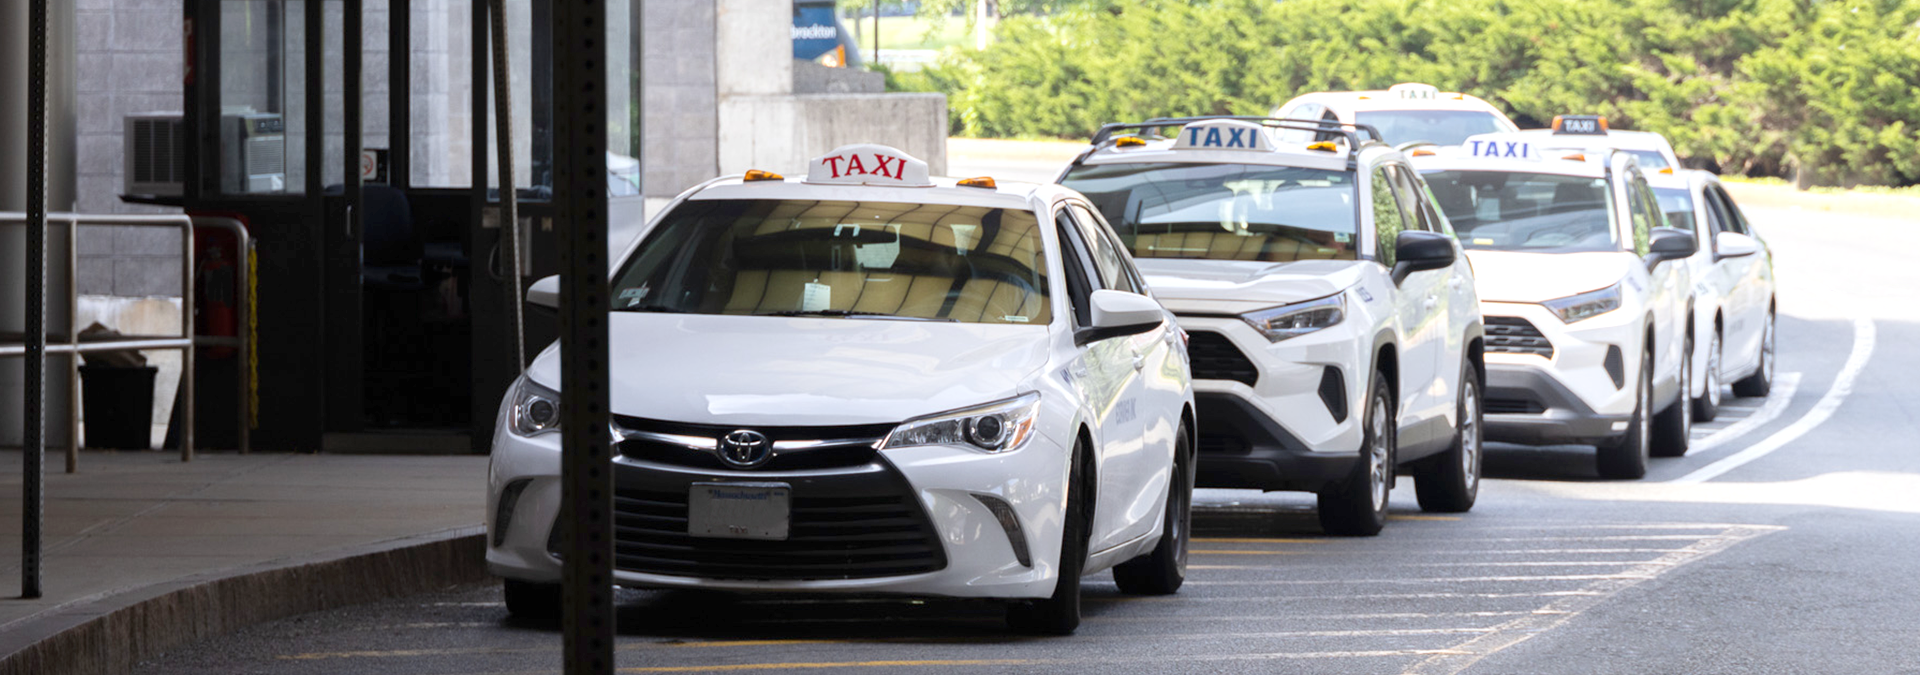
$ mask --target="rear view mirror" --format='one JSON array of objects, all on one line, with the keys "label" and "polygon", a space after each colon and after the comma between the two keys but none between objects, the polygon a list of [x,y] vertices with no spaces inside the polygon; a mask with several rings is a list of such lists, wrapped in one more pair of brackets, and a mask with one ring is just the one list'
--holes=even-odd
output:
[{"label": "rear view mirror", "polygon": [[1101,340],[1143,333],[1158,327],[1168,319],[1166,312],[1159,302],[1148,296],[1117,290],[1104,289],[1094,291],[1089,298],[1092,312],[1091,325],[1077,332],[1075,336],[1075,343],[1082,345]]},{"label": "rear view mirror", "polygon": [[527,304],[554,310],[558,310],[558,297],[560,289],[558,275],[541,278],[528,287],[525,294],[525,300]]},{"label": "rear view mirror", "polygon": [[1392,271],[1392,278],[1396,284],[1401,283],[1409,275],[1415,272],[1447,268],[1454,264],[1457,254],[1452,238],[1440,233],[1421,231],[1404,231],[1397,236],[1395,247],[1396,262]]},{"label": "rear view mirror", "polygon": [[1683,259],[1691,256],[1698,251],[1698,243],[1693,234],[1689,232],[1667,228],[1658,228],[1651,232],[1647,264],[1650,269],[1662,261]]},{"label": "rear view mirror", "polygon": [[1734,232],[1721,232],[1714,235],[1717,258],[1727,258],[1748,256],[1759,252],[1760,248],[1757,241],[1750,236]]}]

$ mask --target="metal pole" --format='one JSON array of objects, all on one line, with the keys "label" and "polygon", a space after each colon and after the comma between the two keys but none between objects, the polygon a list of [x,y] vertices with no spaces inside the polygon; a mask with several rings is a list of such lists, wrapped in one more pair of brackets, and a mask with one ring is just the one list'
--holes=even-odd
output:
[{"label": "metal pole", "polygon": [[41,598],[41,575],[45,436],[44,431],[45,364],[47,347],[46,322],[47,177],[48,11],[47,0],[31,0],[29,7],[28,130],[26,228],[26,338],[25,387],[23,424],[24,466],[23,473],[22,598]]},{"label": "metal pole", "polygon": [[607,181],[606,8],[603,0],[560,0],[553,5],[555,204],[563,231],[559,243],[561,266],[560,312],[562,407],[562,455],[563,599],[564,667],[569,675],[609,675],[614,672],[613,557],[613,466],[610,460],[607,319]]},{"label": "metal pole", "polygon": [[873,0],[873,11],[872,15],[873,25],[872,46],[873,44],[871,63],[876,66],[880,64],[880,0]]},{"label": "metal pole", "polygon": [[517,209],[517,193],[514,186],[512,127],[512,103],[505,0],[491,0],[488,4],[491,26],[497,159],[502,246],[506,255],[504,279],[507,285],[508,315],[512,323],[513,362],[516,372],[525,367],[524,324],[521,284],[522,254]]}]

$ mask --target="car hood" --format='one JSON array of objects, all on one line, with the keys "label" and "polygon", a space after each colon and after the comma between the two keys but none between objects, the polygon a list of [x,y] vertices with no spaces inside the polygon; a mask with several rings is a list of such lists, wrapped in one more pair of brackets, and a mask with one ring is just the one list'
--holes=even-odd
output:
[{"label": "car hood", "polygon": [[1475,276],[1476,291],[1482,301],[1535,303],[1602,289],[1620,282],[1640,260],[1630,253],[1614,251],[1569,253],[1538,253],[1484,250],[1471,250],[1466,252]]},{"label": "car hood", "polygon": [[[611,410],[616,414],[687,423],[758,425],[844,425],[888,423],[1007,398],[1047,362],[1048,329],[1044,326],[954,323],[887,320],[615,313],[610,316],[610,354]],[[558,344],[541,353],[529,368],[529,377],[551,388],[560,382]]]},{"label": "car hood", "polygon": [[1361,265],[1374,264],[1366,261],[1314,260],[1279,263],[1270,262],[1142,258],[1135,260],[1157,298],[1179,311],[1196,304],[1231,303],[1241,310],[1267,307],[1326,297],[1359,283]]}]

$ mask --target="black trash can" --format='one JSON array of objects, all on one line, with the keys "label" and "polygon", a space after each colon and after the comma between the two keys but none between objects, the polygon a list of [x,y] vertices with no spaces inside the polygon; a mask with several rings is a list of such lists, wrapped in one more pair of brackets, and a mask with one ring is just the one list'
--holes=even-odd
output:
[{"label": "black trash can", "polygon": [[150,449],[155,378],[159,368],[151,366],[135,367],[82,365],[79,369],[83,388],[83,418],[86,446],[91,448]]}]

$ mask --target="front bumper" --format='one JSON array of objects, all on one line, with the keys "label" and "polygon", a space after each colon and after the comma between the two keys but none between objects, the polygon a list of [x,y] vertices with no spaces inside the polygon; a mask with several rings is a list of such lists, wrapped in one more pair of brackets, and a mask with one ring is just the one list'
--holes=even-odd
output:
[{"label": "front bumper", "polygon": [[[1036,434],[1023,449],[994,456],[946,446],[881,451],[859,465],[789,471],[736,471],[680,466],[620,456],[614,460],[616,491],[615,583],[625,587],[797,592],[837,592],[1022,599],[1050,596],[1056,577],[1064,510],[1063,496],[1056,487],[1065,483],[1070,453],[1045,434]],[[496,575],[525,581],[556,582],[562,571],[553,536],[560,505],[558,434],[526,438],[501,430],[496,432],[488,502],[488,568]],[[695,538],[685,535],[686,500],[692,482],[779,482],[791,485],[792,517],[788,541]],[[998,498],[1012,507],[1029,554],[1029,565],[1020,564],[1007,531],[977,494]],[[507,485],[527,481],[501,529],[499,500]]]},{"label": "front bumper", "polygon": [[[1639,312],[1625,309],[1569,325],[1538,304],[1482,302],[1482,309],[1490,328],[1508,319],[1525,320],[1551,347],[1551,354],[1503,352],[1498,340],[1490,339],[1485,356],[1488,370],[1484,422],[1487,440],[1535,445],[1598,443],[1625,433],[1633,415],[1635,375],[1643,365],[1645,325]],[[1539,342],[1519,341],[1537,353]]]}]

